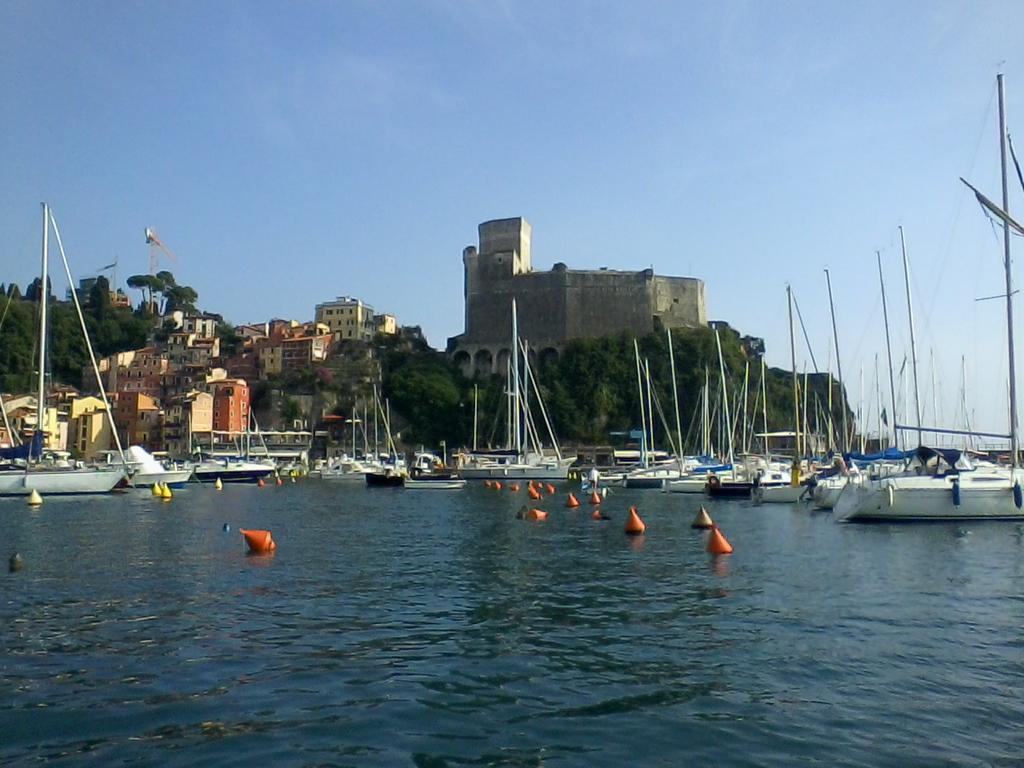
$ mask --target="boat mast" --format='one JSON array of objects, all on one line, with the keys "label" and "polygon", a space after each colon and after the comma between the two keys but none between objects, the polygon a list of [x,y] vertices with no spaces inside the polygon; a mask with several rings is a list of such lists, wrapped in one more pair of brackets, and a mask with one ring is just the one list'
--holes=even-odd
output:
[{"label": "boat mast", "polygon": [[678,443],[678,451],[677,462],[682,473],[682,462],[683,446],[679,408],[675,367],[674,362],[674,356],[671,333],[671,328],[666,328],[669,352],[672,387]]},{"label": "boat mast", "polygon": [[[716,327],[715,332],[716,342],[720,366],[724,409],[724,417],[726,425],[731,425],[726,377],[719,333]],[[732,437],[731,433],[727,434],[729,455],[729,464],[734,463]]]},{"label": "boat mast", "polygon": [[651,389],[651,385],[649,361],[645,356],[644,363],[644,369],[646,385],[647,407],[648,411],[647,418],[649,432],[648,451],[649,455],[647,463],[649,465],[653,456],[655,448],[653,409],[653,399]]},{"label": "boat mast", "polygon": [[[46,203],[42,203],[43,209],[43,232],[42,255],[41,282],[39,296],[40,316],[39,361],[37,398],[36,434],[40,436],[40,440],[44,440],[43,427],[45,408],[45,374],[46,346],[46,326],[48,289],[48,248],[49,210]],[[33,456],[30,449],[29,458]],[[32,441],[35,442],[35,434]]]},{"label": "boat mast", "polygon": [[514,437],[514,447],[518,456],[522,456],[522,441],[520,429],[520,393],[518,359],[518,334],[516,301],[513,297],[511,306],[512,322],[512,377],[513,397]]},{"label": "boat mast", "polygon": [[640,399],[640,407],[642,424],[641,463],[643,467],[647,467],[647,435],[646,406],[644,400],[643,382],[639,354],[638,344],[635,338],[634,343],[635,359],[637,375],[638,392]]},{"label": "boat mast", "polygon": [[767,398],[766,395],[766,365],[764,355],[761,355],[761,384],[762,408],[763,430],[763,437],[764,449],[766,461],[769,459],[768,442]]},{"label": "boat mast", "polygon": [[474,399],[473,422],[473,451],[477,450],[478,419],[478,385],[474,384]]},{"label": "boat mast", "polygon": [[702,428],[703,456],[710,456],[711,451],[710,438],[710,416],[709,393],[709,371],[707,365],[705,365],[705,381],[703,393],[702,414]]},{"label": "boat mast", "polygon": [[799,408],[799,391],[795,355],[795,344],[793,320],[793,307],[791,287],[787,284],[786,289],[787,293],[792,372],[792,380],[794,404],[794,458],[797,459],[805,453],[801,449],[801,439]]},{"label": "boat mast", "polygon": [[923,444],[917,363],[915,329],[913,316],[909,272],[909,263],[905,243],[904,231],[901,224],[899,228],[903,260],[909,323],[910,327],[911,357],[914,388],[914,397],[916,424],[918,440],[918,446]]},{"label": "boat mast", "polygon": [[747,428],[748,420],[749,358],[745,363],[743,394],[743,413],[741,423],[740,443],[744,453],[749,453],[749,444]]},{"label": "boat mast", "polygon": [[[1012,273],[1009,223],[1004,220],[1004,261],[1006,292],[1008,352],[1010,415],[1010,437],[1011,463],[1014,468],[1019,466],[1017,428],[1018,420],[1015,371],[1014,330],[1012,296]],[[1004,76],[1001,72],[997,77],[999,116],[1002,198],[1002,208],[1004,213],[1009,214],[1007,174],[1006,135],[1007,135],[1004,96]]]},{"label": "boat mast", "polygon": [[843,431],[842,438],[840,445],[841,449],[845,454],[849,449],[849,434],[847,422],[847,400],[845,394],[841,364],[841,358],[838,343],[838,339],[829,270],[825,269],[833,330],[834,344],[836,356],[838,381],[841,396],[840,405],[842,412],[842,418],[841,422]]},{"label": "boat mast", "polygon": [[878,266],[886,343],[891,400],[891,407],[890,420],[892,424],[893,438],[893,447],[900,448],[899,434],[896,428],[896,398],[888,318],[886,297],[880,252],[876,250],[876,255]]}]

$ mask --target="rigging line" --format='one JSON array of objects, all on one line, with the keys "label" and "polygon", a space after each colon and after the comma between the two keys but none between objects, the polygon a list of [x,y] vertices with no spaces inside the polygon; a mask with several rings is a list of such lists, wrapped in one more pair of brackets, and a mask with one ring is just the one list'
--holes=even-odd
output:
[{"label": "rigging line", "polygon": [[[928,323],[939,293],[938,289],[952,246],[953,234],[958,226],[962,213],[966,190],[961,189],[956,198],[952,220],[946,235],[945,244],[936,275],[935,289],[931,293],[927,306],[923,306],[923,319]],[[979,127],[976,142],[970,165],[970,173],[973,175],[993,107],[997,90],[997,86],[994,82],[990,90],[988,102]]]},{"label": "rigging line", "polygon": [[1007,132],[1007,139],[1011,155],[1022,190],[1024,190],[1024,174],[1022,174],[1021,168],[1014,150],[1011,136]]},{"label": "rigging line", "polygon": [[818,368],[802,316],[795,294],[795,292],[791,291],[793,298],[794,305],[796,309],[798,318],[812,364],[815,374],[819,373]]}]

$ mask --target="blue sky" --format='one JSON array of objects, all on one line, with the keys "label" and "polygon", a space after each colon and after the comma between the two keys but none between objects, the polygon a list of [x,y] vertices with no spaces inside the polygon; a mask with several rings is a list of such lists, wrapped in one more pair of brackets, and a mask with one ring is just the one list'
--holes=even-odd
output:
[{"label": "blue sky", "polygon": [[[820,366],[833,359],[823,267],[832,270],[844,370],[852,397],[859,396],[858,369],[872,392],[875,354],[884,355],[874,251],[883,251],[898,361],[908,340],[897,227],[904,224],[911,257],[926,412],[931,410],[930,358],[934,353],[938,419],[951,425],[960,399],[960,356],[966,356],[969,404],[980,428],[1001,429],[1005,421],[1005,329],[1001,305],[973,301],[1001,290],[1001,242],[956,178],[963,174],[995,197],[999,193],[994,74],[1006,72],[1010,131],[1024,111],[1024,67],[1019,57],[1024,4],[1008,3],[670,2],[180,2],[4,2],[0,7],[0,261],[3,279],[27,283],[37,272],[40,200],[53,204],[77,275],[84,276],[119,256],[121,278],[148,268],[143,228],[152,226],[179,257],[171,270],[200,293],[201,304],[239,323],[277,316],[311,319],[315,302],[350,293],[423,328],[435,347],[463,329],[461,249],[475,242],[478,222],[522,214],[533,224],[535,268],[563,261],[573,267],[647,268],[706,279],[709,315],[767,339],[769,363],[789,367],[785,283],[794,285]],[[1021,205],[1020,187],[1013,184],[1011,207]]]}]

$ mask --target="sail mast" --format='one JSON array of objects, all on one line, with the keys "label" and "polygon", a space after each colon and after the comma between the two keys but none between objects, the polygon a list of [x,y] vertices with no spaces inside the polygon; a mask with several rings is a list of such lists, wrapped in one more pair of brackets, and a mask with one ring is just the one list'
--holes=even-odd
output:
[{"label": "sail mast", "polygon": [[883,273],[880,252],[876,250],[876,255],[878,266],[886,343],[891,400],[891,411],[889,415],[893,430],[893,447],[900,448],[899,434],[896,428],[896,395],[893,368],[887,306]]},{"label": "sail mast", "polygon": [[[1018,420],[1015,371],[1014,330],[1012,296],[1013,296],[1009,222],[1004,221],[1004,261],[1006,293],[1008,352],[1010,415],[1010,438],[1011,460],[1013,468],[1019,467],[1017,428]],[[1006,138],[1006,122],[1004,96],[1004,76],[1001,72],[997,77],[1000,141],[1002,209],[1009,216],[1007,173]]]},{"label": "sail mast", "polygon": [[[37,399],[36,431],[32,443],[36,442],[35,435],[39,435],[40,441],[44,440],[45,396],[45,373],[48,287],[48,251],[49,211],[47,203],[43,203],[43,232],[42,255],[41,282],[39,292],[40,314],[39,360]],[[30,449],[29,458],[32,459],[32,450]]]},{"label": "sail mast", "polygon": [[674,362],[674,355],[672,342],[671,329],[666,327],[672,382],[672,387],[678,443],[678,449],[677,462],[679,466],[680,472],[682,472],[682,465],[683,443],[682,437],[675,367]]},{"label": "sail mast", "polygon": [[512,368],[513,406],[512,415],[514,419],[514,447],[518,456],[522,456],[522,442],[520,428],[520,393],[518,359],[518,334],[516,301],[513,297],[511,306],[512,318]]},{"label": "sail mast", "polygon": [[918,440],[918,446],[923,444],[917,363],[915,329],[913,316],[909,272],[909,263],[905,243],[904,231],[901,224],[899,230],[902,250],[910,333],[912,370],[914,386],[914,397],[916,424]]},{"label": "sail mast", "polygon": [[847,421],[847,401],[845,394],[841,364],[841,358],[838,343],[838,339],[829,270],[825,268],[833,330],[834,344],[836,356],[838,383],[840,388],[841,400],[840,405],[842,412],[842,418],[841,422],[843,431],[842,438],[840,445],[841,450],[845,452],[849,450],[849,435]]},{"label": "sail mast", "polygon": [[[726,425],[731,427],[731,422],[729,410],[729,404],[724,362],[718,329],[716,327],[715,332],[716,342],[720,366],[724,409],[724,417]],[[730,431],[727,435],[729,455],[729,464],[734,463],[732,436]]]},{"label": "sail mast", "polygon": [[473,422],[473,451],[477,450],[478,419],[478,385],[474,384],[474,399]]},{"label": "sail mast", "polygon": [[640,406],[642,426],[641,459],[642,466],[647,467],[647,435],[646,406],[644,400],[644,394],[638,345],[636,339],[634,339],[634,346],[638,388],[638,392],[640,399]]},{"label": "sail mast", "polygon": [[798,373],[796,369],[795,346],[793,319],[793,307],[791,286],[787,285],[787,294],[789,321],[789,329],[791,353],[792,378],[794,405],[794,458],[799,458],[802,454],[800,436]]}]

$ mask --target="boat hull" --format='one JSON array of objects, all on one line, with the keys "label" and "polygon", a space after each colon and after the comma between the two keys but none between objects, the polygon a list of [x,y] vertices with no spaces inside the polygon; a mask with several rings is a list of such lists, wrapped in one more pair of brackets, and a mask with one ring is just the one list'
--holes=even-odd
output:
[{"label": "boat hull", "polygon": [[449,478],[441,479],[410,479],[405,480],[404,487],[409,490],[460,490],[466,486],[466,480],[462,479],[453,479]]},{"label": "boat hull", "polygon": [[[867,483],[847,484],[834,509],[840,519],[847,522],[1002,520],[1024,520],[1024,509],[1016,506],[1013,487],[1008,474],[1001,477],[964,478],[960,482],[959,494],[954,494],[952,478],[910,477],[896,477]],[[1014,483],[1020,483],[1021,477],[1014,477]]]},{"label": "boat hull", "polygon": [[254,468],[250,467],[244,468],[195,469],[195,477],[201,483],[212,483],[219,479],[224,483],[232,483],[255,482],[270,475],[275,470],[270,466],[261,468]]},{"label": "boat hull", "polygon": [[365,473],[365,477],[366,487],[402,487],[405,479],[402,475],[398,474]]},{"label": "boat hull", "polygon": [[185,470],[171,470],[155,473],[137,473],[133,475],[130,482],[132,486],[143,488],[151,488],[154,484],[159,483],[165,484],[173,488],[178,488],[184,486],[191,478],[193,474],[192,468]]},{"label": "boat hull", "polygon": [[22,470],[0,470],[0,496],[26,496],[34,490],[44,497],[56,495],[100,494],[110,492],[124,477],[124,471],[113,469],[38,469],[26,473]]},{"label": "boat hull", "polygon": [[767,503],[790,504],[802,501],[806,497],[805,494],[807,490],[806,486],[779,485],[775,486],[764,486],[754,491],[755,499],[760,503]]},{"label": "boat hull", "polygon": [[482,480],[486,479],[507,480],[555,480],[564,481],[567,477],[567,469],[560,467],[552,467],[521,465],[511,465],[507,466],[483,467],[465,466],[459,469],[459,473],[467,480]]}]

